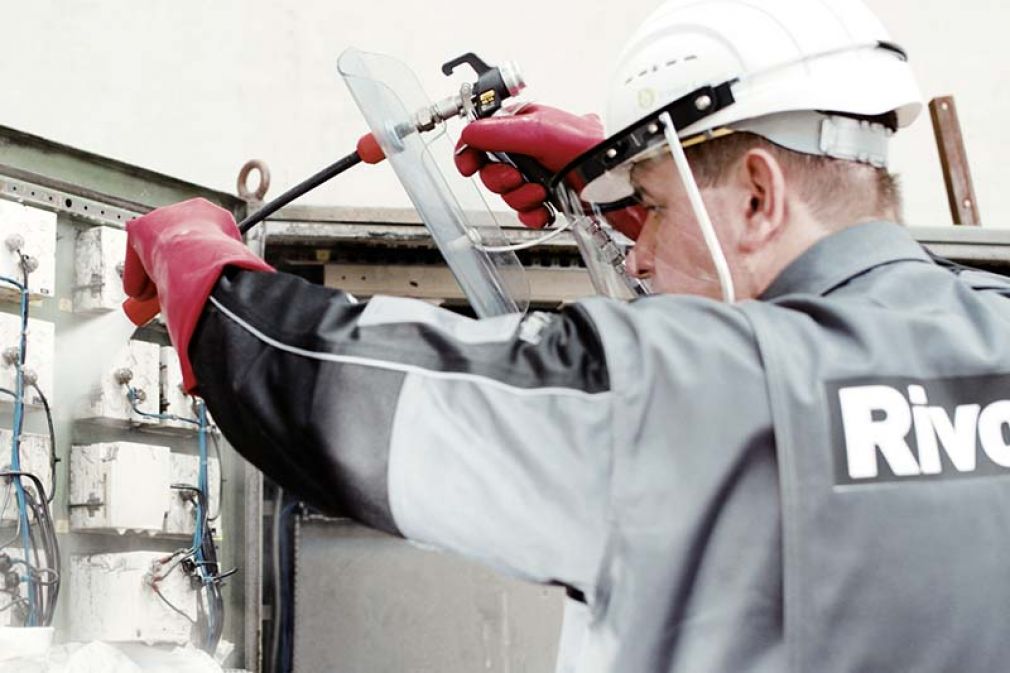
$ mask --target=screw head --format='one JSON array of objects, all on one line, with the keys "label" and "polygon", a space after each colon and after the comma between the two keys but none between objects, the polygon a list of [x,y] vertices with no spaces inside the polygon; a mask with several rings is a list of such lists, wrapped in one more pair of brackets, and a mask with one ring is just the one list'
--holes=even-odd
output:
[{"label": "screw head", "polygon": [[713,102],[710,96],[706,95],[703,95],[696,99],[695,104],[696,108],[700,111],[708,110],[712,106]]}]

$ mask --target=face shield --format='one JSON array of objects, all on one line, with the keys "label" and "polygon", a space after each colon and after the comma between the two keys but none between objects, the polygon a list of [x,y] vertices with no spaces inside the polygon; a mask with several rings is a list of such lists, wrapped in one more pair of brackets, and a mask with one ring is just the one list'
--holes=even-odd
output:
[{"label": "face shield", "polygon": [[[611,296],[642,296],[654,291],[706,295],[732,302],[735,297],[729,267],[685,155],[684,148],[732,132],[727,129],[713,130],[694,138],[680,139],[677,132],[701,121],[734,103],[730,81],[718,87],[703,87],[654,112],[583,154],[556,175],[551,184],[554,199],[568,220],[598,291]],[[637,241],[630,265],[627,258],[628,235]]]}]

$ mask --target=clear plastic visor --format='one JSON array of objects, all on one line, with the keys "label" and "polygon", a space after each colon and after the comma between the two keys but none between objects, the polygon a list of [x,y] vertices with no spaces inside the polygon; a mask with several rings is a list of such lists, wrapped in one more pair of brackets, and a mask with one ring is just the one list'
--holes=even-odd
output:
[{"label": "clear plastic visor", "polygon": [[723,249],[687,160],[683,144],[701,144],[704,139],[681,141],[667,114],[642,123],[648,132],[628,136],[629,150],[618,156],[613,150],[623,143],[618,135],[585,156],[583,164],[576,162],[554,180],[554,191],[563,212],[576,232],[619,232],[634,242],[618,262],[603,241],[600,257],[632,287],[637,283],[647,287],[651,293],[687,294],[733,301],[733,287]]}]

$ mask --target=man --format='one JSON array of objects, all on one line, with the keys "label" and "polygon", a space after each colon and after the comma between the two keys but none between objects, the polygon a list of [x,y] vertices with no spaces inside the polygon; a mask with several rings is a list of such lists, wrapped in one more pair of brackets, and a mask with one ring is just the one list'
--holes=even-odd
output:
[{"label": "man", "polygon": [[467,127],[459,162],[464,172],[477,172],[533,225],[545,222],[544,189],[523,183],[510,168],[483,164],[479,151],[527,153],[565,179],[551,195],[577,227],[609,219],[638,241],[626,269],[649,281],[657,295],[628,304],[601,297],[575,303],[558,314],[471,321],[416,301],[381,297],[361,305],[345,294],[275,273],[243,248],[230,215],[199,201],[163,209],[132,222],[125,283],[132,297],[159,296],[190,389],[200,392],[231,443],[267,474],[323,509],[351,514],[372,527],[461,553],[533,581],[560,583],[587,606],[590,618],[581,669],[605,671],[984,671],[1005,669],[1010,647],[1000,629],[1010,597],[1005,548],[1010,517],[1010,339],[1010,282],[937,264],[899,225],[898,190],[885,169],[887,138],[918,115],[918,93],[903,54],[859,0],[769,0],[759,5],[725,0],[673,0],[648,19],[620,58],[608,111],[608,139],[591,120],[541,108]]}]

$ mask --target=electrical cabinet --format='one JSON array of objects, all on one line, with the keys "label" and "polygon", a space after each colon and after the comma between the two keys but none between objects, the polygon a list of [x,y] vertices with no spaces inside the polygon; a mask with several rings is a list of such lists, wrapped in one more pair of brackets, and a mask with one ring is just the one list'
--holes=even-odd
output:
[{"label": "electrical cabinet", "polygon": [[102,376],[85,401],[80,417],[101,421],[127,421],[144,425],[158,424],[158,419],[143,416],[135,411],[128,396],[130,388],[137,391],[136,407],[144,414],[159,414],[160,400],[159,367],[159,345],[133,339],[120,351],[111,367]]},{"label": "electrical cabinet", "polygon": [[[20,258],[11,247],[29,256],[28,359],[25,369],[52,405],[56,447],[49,453],[46,419],[39,405],[27,410],[24,429],[43,438],[24,434],[21,462],[52,490],[49,456],[60,455],[52,511],[62,564],[53,625],[58,643],[95,640],[196,645],[205,635],[192,633],[189,618],[197,618],[197,598],[184,567],[179,566],[158,587],[186,616],[179,615],[160,599],[147,579],[151,561],[191,544],[196,515],[193,497],[172,484],[196,484],[198,432],[194,424],[161,422],[161,411],[195,419],[190,400],[177,387],[182,377],[174,360],[166,370],[166,398],[161,395],[161,345],[167,343],[167,331],[156,322],[139,331],[138,342],[125,346],[135,330],[121,320],[122,270],[126,247],[125,223],[154,208],[201,196],[242,218],[247,205],[238,198],[0,126],[0,275],[15,282],[0,285],[0,388],[14,389],[15,358],[3,359],[5,349],[16,355],[20,329]],[[242,575],[223,587],[226,610],[223,637],[241,647],[237,667],[245,663],[247,621],[244,574],[255,572],[243,559],[249,529],[242,524],[243,507],[221,508],[219,502],[242,504],[243,464],[223,438],[209,463],[210,513],[222,515],[211,527],[229,530],[229,544],[217,547],[223,568],[241,567]],[[5,609],[10,594],[0,590],[0,626],[25,624],[25,610]],[[0,515],[0,545],[6,545],[17,531],[13,510]],[[0,392],[0,428],[11,428],[11,396]],[[0,468],[10,462],[10,434],[0,434]],[[143,415],[134,410],[126,394],[133,387],[141,393],[136,403]],[[24,552],[16,539],[9,555],[19,559]],[[25,393],[26,402],[41,402],[31,386]],[[41,559],[40,570],[54,570],[52,560]],[[0,478],[0,509],[7,492]],[[228,492],[220,494],[222,472]]]},{"label": "electrical cabinet", "polygon": [[[52,452],[48,435],[22,433],[20,444],[20,461],[21,471],[33,474],[41,481],[48,497],[52,494],[52,465],[51,460]],[[7,479],[0,477],[0,521],[14,521],[17,517],[17,510],[13,495],[7,497]],[[11,449],[13,437],[12,431],[0,428],[0,472],[11,470]]]},{"label": "electrical cabinet", "polygon": [[171,487],[171,455],[169,447],[128,442],[113,442],[72,447],[70,457],[70,490],[69,494],[70,524],[72,529],[83,531],[117,532],[136,531],[153,535],[162,532],[174,496]]},{"label": "electrical cabinet", "polygon": [[[25,367],[26,384],[25,397],[28,404],[41,405],[42,399],[29,383],[33,380],[48,400],[54,399],[53,388],[53,367],[55,328],[53,322],[29,318],[27,329],[27,355]],[[18,314],[0,313],[0,387],[13,391],[15,389],[16,367],[21,330],[21,320]],[[11,398],[6,395],[0,395],[0,402],[11,403]]]},{"label": "electrical cabinet", "polygon": [[[157,593],[152,585],[152,577],[166,566],[155,564],[169,555],[164,552],[143,551],[72,556],[68,575],[70,640],[81,642],[101,641],[185,644],[190,641],[191,621],[197,618],[197,595],[187,575],[178,568],[157,583]],[[183,613],[176,612],[168,603]]]},{"label": "electrical cabinet", "polygon": [[[170,535],[180,535],[193,536],[196,519],[196,493],[189,490],[175,488],[174,485],[198,486],[199,456],[172,453],[170,459],[171,482],[173,486],[168,513],[165,519],[164,532]],[[208,516],[217,517],[220,513],[220,499],[221,475],[219,461],[211,456],[208,460]],[[221,535],[220,521],[213,523],[217,536]]]},{"label": "electrical cabinet", "polygon": [[125,230],[104,226],[97,226],[80,231],[76,239],[74,263],[75,281],[73,296],[73,307],[75,312],[90,313],[118,310],[126,297],[122,287],[122,273],[125,256],[127,236]]},{"label": "electrical cabinet", "polygon": [[[57,217],[55,213],[0,198],[0,276],[22,282],[23,274],[21,262],[21,254],[27,258],[29,265],[28,287],[30,295],[36,297],[54,296],[56,233]],[[0,299],[19,300],[20,292],[10,284],[0,283]]]}]

